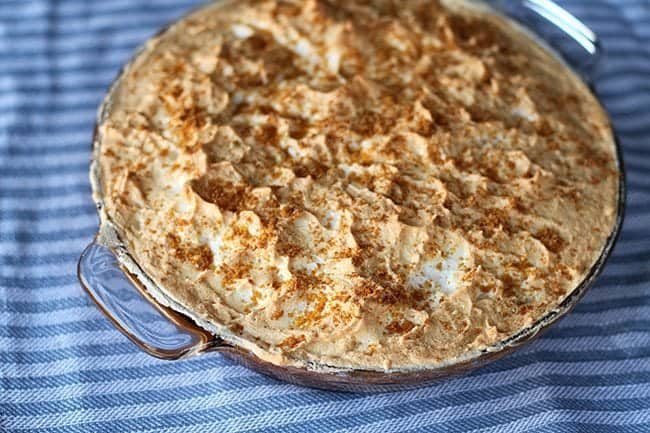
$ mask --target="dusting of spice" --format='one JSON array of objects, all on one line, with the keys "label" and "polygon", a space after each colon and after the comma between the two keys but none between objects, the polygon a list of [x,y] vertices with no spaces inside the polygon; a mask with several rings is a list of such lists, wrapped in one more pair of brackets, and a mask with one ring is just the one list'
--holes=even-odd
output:
[{"label": "dusting of spice", "polygon": [[167,294],[201,318],[239,338],[260,357],[294,366],[314,362],[345,368],[392,369],[438,365],[486,347],[512,335],[558,305],[575,288],[598,257],[614,221],[619,177],[614,142],[605,113],[583,83],[550,53],[504,19],[464,1],[226,0],[199,10],[150,43],[121,81],[108,118],[100,127],[102,142],[99,160],[106,211],[139,264]]}]

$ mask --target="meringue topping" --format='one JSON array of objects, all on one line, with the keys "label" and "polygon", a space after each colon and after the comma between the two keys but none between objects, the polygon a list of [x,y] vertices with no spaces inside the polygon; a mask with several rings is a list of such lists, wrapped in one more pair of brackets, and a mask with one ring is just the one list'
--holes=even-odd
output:
[{"label": "meringue topping", "polygon": [[619,173],[611,129],[604,111],[580,79],[554,55],[505,18],[465,1],[397,0],[340,1],[336,0],[223,1],[200,9],[149,42],[120,80],[107,118],[100,126],[101,144],[99,162],[105,211],[138,264],[165,292],[199,317],[244,342],[260,357],[290,366],[311,364],[380,370],[408,369],[446,364],[509,337],[556,307],[581,282],[598,257],[615,222]]}]

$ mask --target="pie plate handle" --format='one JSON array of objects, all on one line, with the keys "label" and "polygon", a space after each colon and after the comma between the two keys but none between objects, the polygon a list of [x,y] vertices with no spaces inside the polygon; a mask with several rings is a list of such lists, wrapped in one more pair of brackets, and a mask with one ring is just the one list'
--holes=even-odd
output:
[{"label": "pie plate handle", "polygon": [[111,249],[94,240],[83,252],[78,263],[78,277],[81,284],[90,297],[119,330],[144,351],[158,358],[171,360],[189,356],[209,350],[221,345],[221,340],[200,328],[187,318],[156,302],[144,288],[120,263]]},{"label": "pie plate handle", "polygon": [[593,84],[603,57],[603,51],[599,36],[585,24],[569,12],[551,0],[522,0],[518,1],[506,0],[487,1],[508,16],[513,18],[531,31],[562,56],[567,63],[589,84]]}]

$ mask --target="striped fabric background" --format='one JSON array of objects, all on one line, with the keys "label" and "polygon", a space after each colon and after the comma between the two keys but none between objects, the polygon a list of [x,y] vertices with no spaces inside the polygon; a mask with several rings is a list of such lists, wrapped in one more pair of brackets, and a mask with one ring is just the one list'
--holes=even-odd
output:
[{"label": "striped fabric background", "polygon": [[97,222],[87,178],[90,141],[96,107],[109,83],[135,46],[197,2],[190,0],[49,0],[0,0],[0,431],[90,432],[95,431],[233,432],[238,431],[316,432],[469,431],[494,432],[530,431],[541,432],[650,432],[650,0],[565,0],[560,2],[600,33],[609,55],[596,83],[622,139],[629,176],[629,208],[623,235],[603,276],[571,315],[530,347],[470,375],[416,391],[390,394],[366,395],[321,392],[276,382],[213,355],[173,363],[160,361],[143,354],[110,325],[79,288],[75,274],[77,257],[94,234]]}]

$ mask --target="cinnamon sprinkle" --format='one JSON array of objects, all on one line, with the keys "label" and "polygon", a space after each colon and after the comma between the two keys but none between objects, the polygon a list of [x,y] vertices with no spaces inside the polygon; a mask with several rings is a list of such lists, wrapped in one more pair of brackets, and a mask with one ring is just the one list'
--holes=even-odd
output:
[{"label": "cinnamon sprinkle", "polygon": [[[102,126],[105,139],[100,159],[107,214],[124,228],[125,244],[172,294],[186,300],[189,311],[207,311],[208,318],[271,350],[292,351],[291,359],[318,359],[320,347],[332,348],[331,363],[405,366],[415,362],[434,363],[492,343],[556,306],[592,265],[615,216],[616,164],[607,120],[592,97],[563,66],[544,53],[527,48],[527,38],[495,19],[432,0],[406,2],[321,0],[262,2],[227,2],[229,8],[213,5],[177,26],[148,49],[149,56],[129,72],[110,119]],[[188,286],[188,268],[176,275],[177,263],[188,263],[201,277]],[[309,334],[290,336],[277,345],[277,335],[309,330]]]}]

